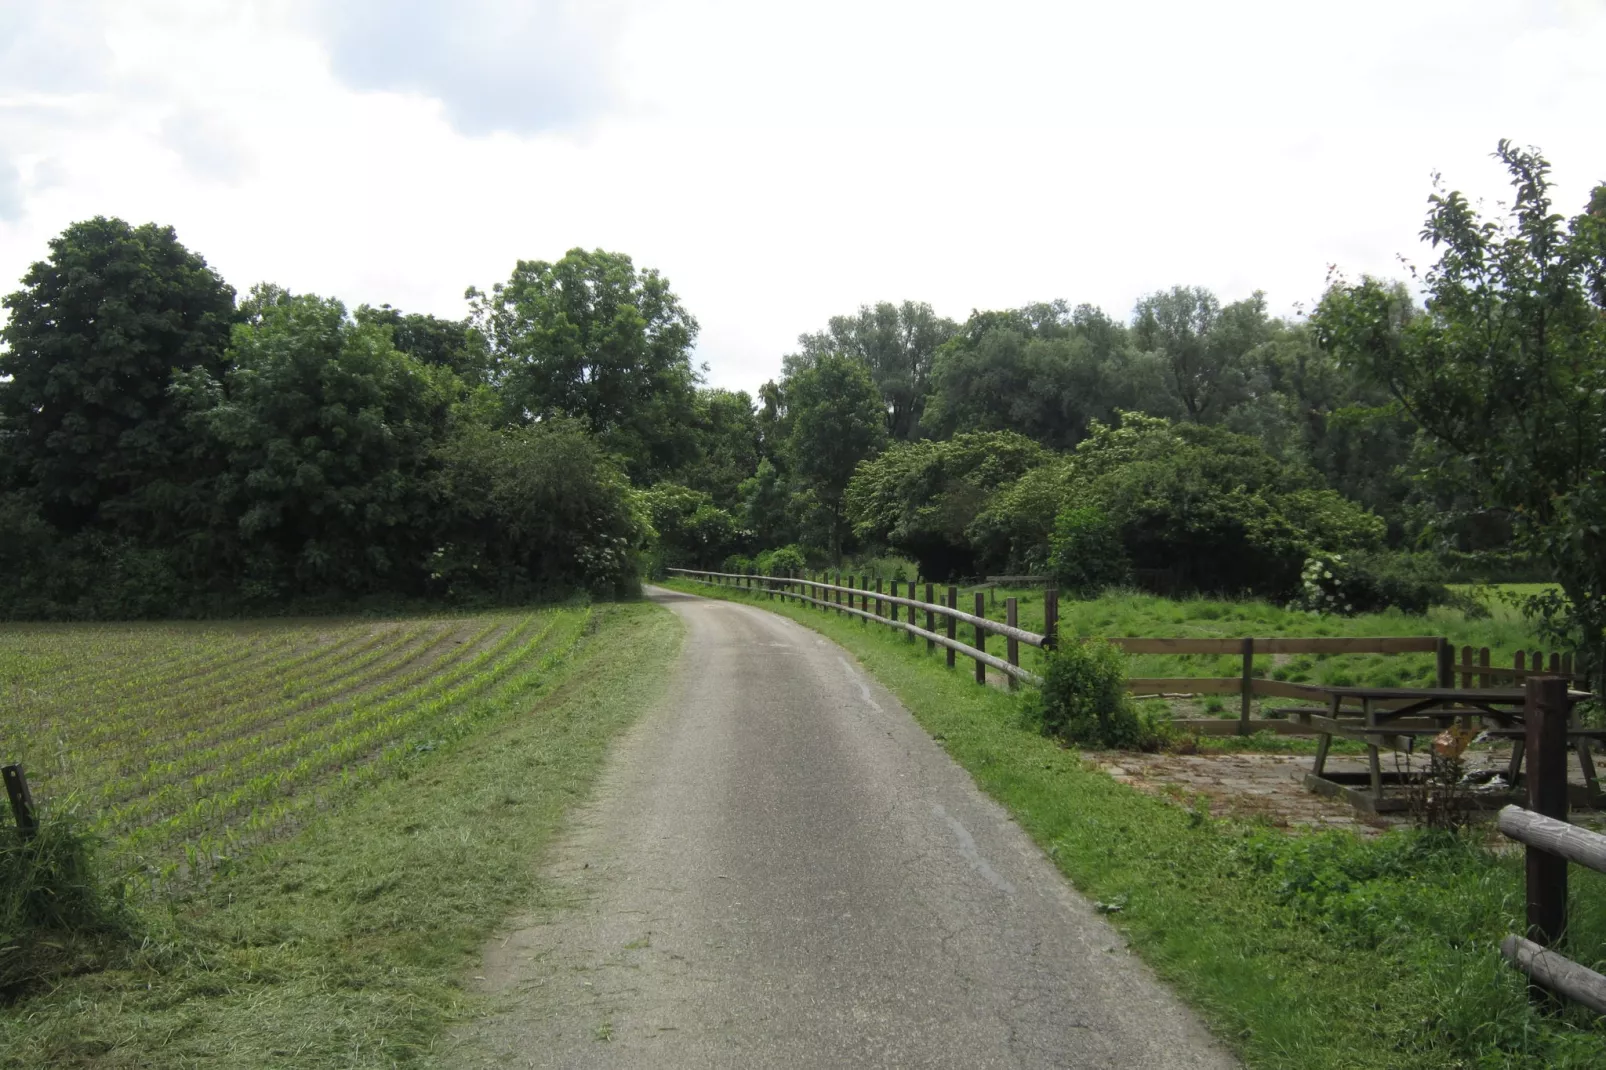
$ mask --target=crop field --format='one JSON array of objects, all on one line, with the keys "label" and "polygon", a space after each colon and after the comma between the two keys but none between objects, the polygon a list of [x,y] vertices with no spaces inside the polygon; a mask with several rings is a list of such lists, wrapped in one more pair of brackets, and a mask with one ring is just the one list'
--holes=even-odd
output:
[{"label": "crop field", "polygon": [[218,623],[6,626],[0,633],[0,760],[24,763],[36,796],[47,808],[72,808],[105,841],[108,861],[120,871],[157,885],[225,867],[242,847],[288,831],[355,785],[391,774],[406,762],[464,734],[509,691],[539,688],[543,675],[573,648],[591,622],[591,608],[567,608],[437,618]]}]

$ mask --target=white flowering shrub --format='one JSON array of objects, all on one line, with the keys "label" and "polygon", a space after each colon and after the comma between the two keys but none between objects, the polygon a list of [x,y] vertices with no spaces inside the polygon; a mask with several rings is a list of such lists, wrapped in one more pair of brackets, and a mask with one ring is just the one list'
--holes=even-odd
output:
[{"label": "white flowering shrub", "polygon": [[1450,592],[1436,578],[1424,574],[1419,564],[1405,555],[1347,555],[1318,551],[1308,555],[1302,570],[1298,593],[1289,608],[1324,615],[1349,615],[1395,608],[1414,614],[1425,613],[1430,606],[1451,601]]}]

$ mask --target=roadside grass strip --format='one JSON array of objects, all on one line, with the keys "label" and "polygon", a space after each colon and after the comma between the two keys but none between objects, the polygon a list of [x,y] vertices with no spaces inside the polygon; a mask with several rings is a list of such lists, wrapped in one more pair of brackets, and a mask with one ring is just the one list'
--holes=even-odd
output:
[{"label": "roadside grass strip", "polygon": [[[1606,1024],[1578,1007],[1557,1008],[1529,1003],[1525,978],[1504,963],[1496,950],[1501,937],[1524,928],[1524,878],[1521,852],[1488,850],[1482,833],[1456,837],[1400,829],[1368,841],[1345,831],[1299,834],[1210,815],[1202,799],[1189,808],[1120,785],[1073,751],[1020,726],[1018,697],[971,681],[894,632],[818,611],[676,581],[670,588],[757,604],[811,627],[852,651],[987,792],[1004,805],[1081,892],[1125,932],[1132,947],[1188,1000],[1251,1067],[1308,1070],[1504,1068],[1581,1070],[1606,1066]],[[1573,866],[1569,910],[1572,958],[1598,969],[1606,964],[1606,877]]]},{"label": "roadside grass strip", "polygon": [[[208,881],[173,883],[138,906],[143,939],[115,968],[76,977],[0,1013],[0,1068],[292,1067],[309,1069],[427,1065],[436,1040],[451,1023],[492,1010],[492,1000],[467,992],[462,983],[486,940],[505,919],[543,900],[538,859],[571,806],[588,793],[612,739],[653,702],[679,649],[681,628],[670,613],[640,602],[453,621],[481,631],[481,648],[461,657],[442,686],[416,686],[374,706],[360,731],[329,737],[295,762],[307,775],[293,795],[270,795],[243,812],[273,829],[273,836],[212,866]],[[361,735],[335,768],[325,758]]]}]

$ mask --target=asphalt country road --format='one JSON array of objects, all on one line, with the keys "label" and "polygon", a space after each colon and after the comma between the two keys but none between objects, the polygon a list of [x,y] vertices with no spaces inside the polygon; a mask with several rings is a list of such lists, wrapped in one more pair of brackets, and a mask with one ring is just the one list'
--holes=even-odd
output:
[{"label": "asphalt country road", "polygon": [[639,722],[615,753],[595,800],[581,809],[546,870],[549,899],[490,943],[475,983],[499,995],[499,1011],[458,1031],[439,1054],[445,1066],[724,1068],[954,1067],[1227,1068],[1237,1065],[1016,826],[843,649],[790,620],[753,607],[652,590],[686,625],[686,643],[663,703]]}]

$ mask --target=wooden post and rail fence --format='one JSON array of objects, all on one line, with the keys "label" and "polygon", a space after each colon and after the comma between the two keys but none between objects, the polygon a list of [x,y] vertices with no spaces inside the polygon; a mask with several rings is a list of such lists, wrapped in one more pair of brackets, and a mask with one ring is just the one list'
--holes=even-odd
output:
[{"label": "wooden post and rail fence", "polygon": [[1525,845],[1526,935],[1509,935],[1501,942],[1500,952],[1513,966],[1527,974],[1535,987],[1576,1001],[1606,1016],[1606,977],[1570,959],[1559,950],[1567,935],[1568,866],[1575,863],[1606,874],[1606,836],[1568,824],[1567,734],[1571,712],[1568,677],[1530,676],[1526,682],[1524,722],[1528,767],[1526,781],[1526,807],[1510,805],[1500,811],[1497,824],[1502,834]]},{"label": "wooden post and rail fence", "polygon": [[[918,584],[914,581],[890,581],[892,590],[884,593],[882,579],[858,581],[850,575],[845,583],[800,577],[775,577],[669,568],[670,573],[698,583],[760,591],[769,599],[779,598],[817,607],[825,612],[856,617],[866,623],[873,621],[906,632],[911,640],[925,639],[928,652],[942,646],[946,650],[948,667],[954,667],[957,655],[974,660],[977,681],[984,683],[988,667],[1002,674],[1013,688],[1022,682],[1040,683],[1040,678],[1019,665],[1019,646],[1052,648],[1057,627],[1057,591],[1044,592],[1045,635],[1019,629],[1017,599],[1007,599],[1005,623],[986,618],[985,595],[975,594],[975,613],[960,611],[958,587],[947,587],[946,602],[932,602],[933,584],[925,584],[925,599],[917,598]],[[1002,658],[985,650],[988,634],[1004,637],[1006,656]],[[973,629],[973,643],[963,643],[956,634],[961,623]],[[946,632],[937,631],[936,618],[944,617]],[[907,582],[907,597],[897,592]],[[925,627],[917,623],[923,611]]]},{"label": "wooden post and rail fence", "polygon": [[[1233,677],[1133,677],[1127,690],[1139,697],[1239,696],[1238,719],[1198,718],[1179,722],[1183,727],[1204,732],[1248,734],[1259,729],[1296,733],[1309,731],[1294,721],[1253,718],[1253,699],[1269,697],[1325,703],[1327,693],[1319,686],[1255,676],[1255,657],[1281,655],[1434,654],[1437,687],[1485,688],[1502,684],[1517,685],[1538,674],[1575,677],[1572,655],[1517,652],[1512,669],[1492,666],[1489,648],[1457,647],[1441,635],[1397,637],[1272,637],[1182,638],[1109,637],[1105,640],[1128,654],[1237,656],[1242,669]],[[670,573],[694,582],[757,591],[769,599],[789,599],[905,630],[912,640],[924,637],[928,650],[944,647],[947,667],[954,668],[957,656],[974,660],[977,682],[985,682],[988,667],[1004,675],[1012,687],[1022,682],[1039,683],[1039,677],[1020,666],[1020,646],[1051,649],[1058,640],[1058,593],[1053,587],[1042,590],[1045,623],[1042,635],[1019,628],[1017,599],[1005,599],[1005,621],[988,620],[987,597],[977,590],[971,613],[959,609],[959,589],[949,585],[942,600],[933,600],[933,584],[925,583],[923,599],[916,599],[917,583],[907,582],[907,598],[897,593],[904,581],[891,581],[891,593],[883,593],[883,580],[860,579],[835,573],[833,582],[796,576],[777,577],[671,568]],[[989,634],[1005,640],[1004,658],[986,649]],[[972,643],[960,641],[958,627],[972,629]],[[925,628],[916,625],[917,610],[925,613]],[[898,619],[900,607],[908,607],[908,622]],[[945,628],[939,631],[934,618],[943,617]]]}]

